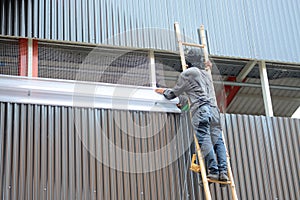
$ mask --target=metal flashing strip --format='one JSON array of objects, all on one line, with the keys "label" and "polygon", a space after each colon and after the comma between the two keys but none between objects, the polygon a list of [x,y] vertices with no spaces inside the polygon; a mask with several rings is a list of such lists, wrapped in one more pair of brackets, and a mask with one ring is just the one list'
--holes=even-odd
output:
[{"label": "metal flashing strip", "polygon": [[34,78],[13,76],[0,75],[0,101],[3,102],[26,103],[31,104],[54,105],[77,107],[102,108],[110,109],[129,110],[180,113],[181,111],[177,107],[178,99],[176,99],[169,101],[162,96],[154,92],[154,88],[137,86],[132,86],[102,83],[94,83],[77,81]]}]

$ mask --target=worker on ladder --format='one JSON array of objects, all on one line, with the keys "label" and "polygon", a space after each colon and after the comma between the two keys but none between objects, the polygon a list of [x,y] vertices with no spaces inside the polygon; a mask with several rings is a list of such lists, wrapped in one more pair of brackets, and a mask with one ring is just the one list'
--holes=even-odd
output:
[{"label": "worker on ladder", "polygon": [[207,176],[210,180],[227,181],[229,180],[227,174],[226,150],[222,136],[222,132],[220,124],[220,113],[215,101],[211,77],[205,69],[205,67],[211,67],[211,61],[204,62],[203,53],[202,49],[191,49],[186,56],[187,69],[182,72],[179,77],[176,84],[172,89],[158,88],[155,91],[160,94],[164,95],[164,97],[170,100],[180,96],[185,92],[190,101],[190,110],[192,118],[192,124],[201,149],[202,154],[205,160],[206,169],[209,171]]}]

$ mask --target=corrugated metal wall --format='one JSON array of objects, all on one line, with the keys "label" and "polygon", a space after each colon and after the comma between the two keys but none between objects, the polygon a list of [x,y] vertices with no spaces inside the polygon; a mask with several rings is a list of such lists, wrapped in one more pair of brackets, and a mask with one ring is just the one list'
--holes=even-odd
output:
[{"label": "corrugated metal wall", "polygon": [[[189,171],[190,149],[184,151],[182,147],[189,143],[191,139],[189,122],[186,114],[179,114],[113,110],[36,105],[9,103],[1,102],[0,107],[0,191],[1,199],[130,199],[204,199],[203,192],[198,185],[197,176]],[[285,118],[270,118],[262,116],[230,115],[225,114],[223,118],[223,125],[233,169],[239,199],[299,199],[300,158],[299,151],[300,142],[299,138],[300,126],[300,120]],[[128,160],[125,154],[120,155],[116,154],[117,147],[133,153],[145,153],[166,147],[165,151],[153,160],[142,159],[133,156]],[[221,188],[217,185],[211,185],[213,199],[230,199],[229,188]],[[105,138],[113,145],[106,149],[107,145]],[[167,145],[176,137],[174,145]],[[133,172],[138,169],[143,169],[138,173]],[[158,167],[162,164],[169,164],[164,167]],[[148,166],[154,166],[152,172]],[[172,158],[177,158],[169,163]],[[154,132],[158,133],[150,137]],[[180,152],[184,152],[180,157]]]},{"label": "corrugated metal wall", "polygon": [[300,199],[300,184],[299,180],[300,176],[300,134],[300,120],[296,119],[276,117],[254,116],[227,114],[224,116],[226,123],[226,129],[227,145],[229,149],[233,171],[237,185],[238,193],[241,199]]},{"label": "corrugated metal wall", "polygon": [[103,1],[93,0],[69,0],[61,1],[39,0],[24,0],[20,1],[0,0],[0,34],[27,37],[34,37],[55,40],[62,40],[114,45],[153,48],[175,50],[176,45],[173,29],[173,22],[178,21],[188,40],[199,42],[197,30],[201,24],[205,25],[208,35],[210,53],[214,55],[274,60],[299,63],[300,44],[298,39],[300,35],[299,24],[300,15],[299,11],[300,7],[298,2],[294,0],[283,1],[279,0],[266,1],[254,0],[248,1],[230,0],[221,2],[216,0],[208,1],[184,0],[172,1],[168,0],[162,1],[155,0],[149,1],[130,0],[126,1],[118,0]]}]

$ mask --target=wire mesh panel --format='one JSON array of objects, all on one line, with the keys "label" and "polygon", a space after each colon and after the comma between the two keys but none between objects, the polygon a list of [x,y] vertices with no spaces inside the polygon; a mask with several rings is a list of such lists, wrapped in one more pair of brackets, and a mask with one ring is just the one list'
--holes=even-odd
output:
[{"label": "wire mesh panel", "polygon": [[0,74],[11,75],[18,75],[19,59],[19,45],[18,40],[10,39],[1,39],[0,37]]},{"label": "wire mesh panel", "polygon": [[39,77],[59,79],[76,80],[80,81],[101,82],[127,85],[150,86],[150,74],[148,53],[143,51],[135,50],[128,50],[99,47],[64,45],[65,46],[43,43],[39,43]]},{"label": "wire mesh panel", "polygon": [[38,50],[38,67],[39,65],[38,74],[39,77],[48,78],[59,79],[76,80],[76,75],[78,72],[79,66],[91,50],[89,49],[69,48],[66,46],[62,46],[47,44],[39,43]]},{"label": "wire mesh panel", "polygon": [[173,87],[175,84],[179,74],[182,70],[181,65],[180,56],[176,54],[172,54],[168,53],[168,54],[159,53],[155,53],[155,60],[156,74],[157,86],[160,87]]}]

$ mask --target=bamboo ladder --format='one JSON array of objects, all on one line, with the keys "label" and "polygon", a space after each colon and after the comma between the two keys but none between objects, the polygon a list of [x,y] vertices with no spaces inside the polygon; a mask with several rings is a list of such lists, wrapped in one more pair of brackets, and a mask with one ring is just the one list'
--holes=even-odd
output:
[{"label": "bamboo ladder", "polygon": [[[206,172],[204,159],[201,152],[200,146],[197,139],[196,134],[194,134],[194,140],[196,147],[196,151],[200,165],[200,166],[195,163],[196,157],[195,153],[192,158],[191,169],[192,171],[199,172],[197,173],[202,172],[201,173],[206,200],[211,200],[211,194],[209,188],[208,182],[212,182],[221,184],[225,184],[230,185],[233,200],[238,200],[232,172],[230,164],[228,152],[226,146],[224,135],[222,130],[222,135],[224,143],[226,150],[227,159],[228,173],[229,181],[226,182],[222,181],[211,180],[206,177]],[[207,45],[204,26],[202,25],[200,26],[200,30],[201,44],[190,43],[184,42],[181,39],[179,24],[178,22],[175,22],[174,26],[178,44],[181,61],[182,69],[186,70],[187,67],[184,54],[183,46],[190,46],[195,47],[202,48],[204,52],[205,62],[208,61],[208,56]],[[211,77],[211,69],[208,69],[209,73],[208,73]]]}]

